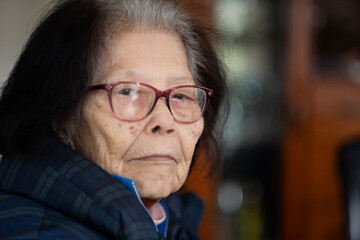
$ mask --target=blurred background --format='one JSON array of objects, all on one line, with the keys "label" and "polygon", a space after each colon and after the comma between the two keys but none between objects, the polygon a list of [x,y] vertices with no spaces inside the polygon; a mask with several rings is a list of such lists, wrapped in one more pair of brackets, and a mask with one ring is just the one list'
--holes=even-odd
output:
[{"label": "blurred background", "polygon": [[[196,166],[187,183],[187,188],[197,191],[206,202],[207,210],[200,232],[202,239],[209,240],[345,240],[349,230],[346,198],[343,183],[344,173],[340,171],[339,149],[360,138],[360,1],[355,0],[184,0],[184,9],[205,24],[216,27],[220,32],[218,51],[226,68],[230,87],[231,109],[226,131],[226,153],[221,174],[210,179],[205,176],[201,163]],[[0,0],[0,82],[5,81],[23,46],[48,0]]]}]

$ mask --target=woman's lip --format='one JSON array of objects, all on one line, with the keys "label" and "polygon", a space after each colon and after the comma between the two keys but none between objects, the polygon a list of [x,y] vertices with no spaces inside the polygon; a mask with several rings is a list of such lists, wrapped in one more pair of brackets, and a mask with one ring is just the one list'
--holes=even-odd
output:
[{"label": "woman's lip", "polygon": [[174,160],[175,162],[175,160],[172,156],[168,155],[156,154],[152,155],[150,155],[134,159],[134,160],[149,161],[169,161]]}]

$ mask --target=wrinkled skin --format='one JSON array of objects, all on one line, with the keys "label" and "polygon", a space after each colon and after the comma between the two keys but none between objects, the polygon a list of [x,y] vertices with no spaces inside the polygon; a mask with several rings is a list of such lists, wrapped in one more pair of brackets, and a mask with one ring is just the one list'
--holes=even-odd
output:
[{"label": "wrinkled skin", "polygon": [[[110,108],[106,91],[102,90],[89,91],[84,107],[82,128],[75,142],[75,149],[110,173],[129,178],[134,180],[138,188],[139,194],[148,208],[161,199],[178,190],[186,180],[196,144],[204,128],[204,120],[202,119],[194,123],[181,123],[174,120],[166,105],[164,98],[160,98],[149,116],[142,120],[134,122],[123,121],[116,118]],[[160,90],[165,90],[175,86],[190,84],[194,86],[194,81],[188,67],[186,54],[183,46],[179,38],[168,33],[152,31],[150,32],[128,32],[113,40],[110,44],[98,83],[125,81],[135,81],[148,84]]]}]

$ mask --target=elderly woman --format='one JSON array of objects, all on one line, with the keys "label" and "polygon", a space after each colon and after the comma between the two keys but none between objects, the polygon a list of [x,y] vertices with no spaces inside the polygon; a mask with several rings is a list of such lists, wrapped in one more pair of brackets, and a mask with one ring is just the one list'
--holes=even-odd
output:
[{"label": "elderly woman", "polygon": [[214,169],[218,161],[219,145],[217,116],[226,91],[224,78],[215,53],[201,27],[180,11],[178,6],[170,1],[162,0],[67,0],[56,4],[35,29],[4,86],[0,102],[0,152],[3,156],[0,165],[0,238],[68,239],[197,239],[197,231],[203,208],[201,201],[193,193],[177,194],[184,183],[191,167],[197,159],[199,150],[205,151],[210,168]]}]

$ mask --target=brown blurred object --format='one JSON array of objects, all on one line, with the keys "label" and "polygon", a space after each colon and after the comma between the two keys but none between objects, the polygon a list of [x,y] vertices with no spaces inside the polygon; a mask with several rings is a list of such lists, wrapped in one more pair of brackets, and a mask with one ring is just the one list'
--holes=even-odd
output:
[{"label": "brown blurred object", "polygon": [[196,192],[201,198],[205,203],[205,212],[200,226],[199,235],[200,239],[209,240],[214,239],[214,231],[216,231],[215,220],[215,208],[216,210],[215,194],[217,183],[217,179],[215,176],[211,177],[208,177],[207,172],[204,167],[206,164],[206,154],[201,154],[201,158],[199,160],[194,166],[191,173],[188,178],[185,185],[186,190],[190,190]]},{"label": "brown blurred object", "polygon": [[182,0],[182,5],[186,12],[187,12],[193,17],[205,25],[212,26],[214,22],[213,16],[214,4],[214,0]]},{"label": "brown blurred object", "polygon": [[[293,0],[291,2],[287,59],[288,61],[285,94],[289,120],[284,140],[283,186],[281,235],[283,240],[340,240],[345,239],[345,217],[338,169],[337,154],[341,145],[350,140],[360,138],[360,85],[351,79],[346,71],[342,67],[326,72],[321,71],[317,64],[320,45],[325,42],[316,41],[322,37],[316,30],[312,21],[314,6],[321,1],[311,0]],[[335,65],[344,64],[340,58],[334,61]],[[321,41],[331,41],[334,39],[322,39]],[[340,34],[339,39],[345,37]]]}]

